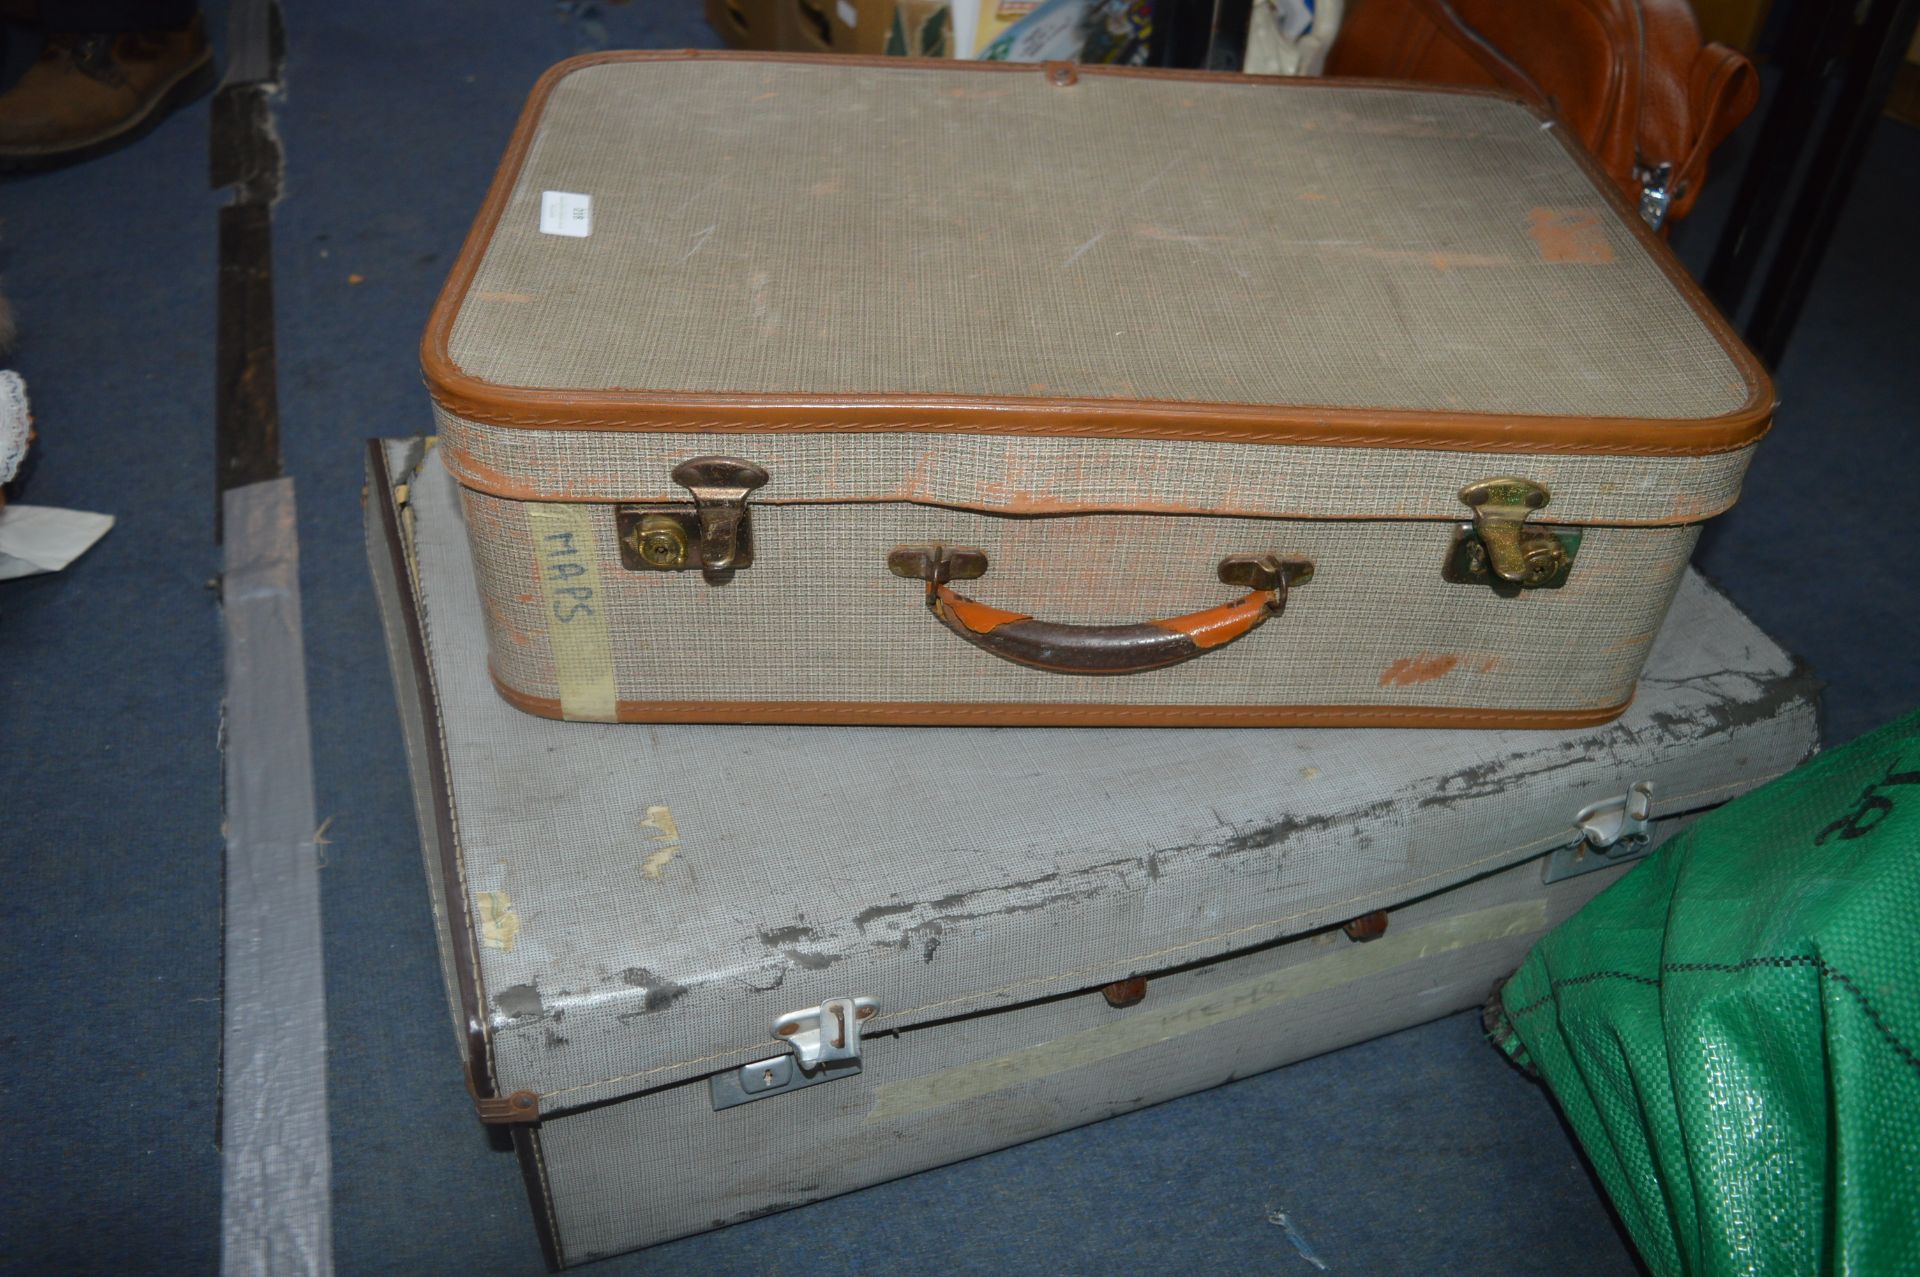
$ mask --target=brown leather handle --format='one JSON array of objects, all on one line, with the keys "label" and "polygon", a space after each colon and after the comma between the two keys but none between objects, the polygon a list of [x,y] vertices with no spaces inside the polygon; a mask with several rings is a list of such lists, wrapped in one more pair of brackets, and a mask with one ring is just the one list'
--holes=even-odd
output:
[{"label": "brown leather handle", "polygon": [[1036,620],[1032,616],[991,607],[956,593],[947,582],[978,577],[986,572],[986,556],[979,550],[935,547],[903,547],[890,554],[889,563],[895,574],[927,580],[927,606],[945,627],[978,648],[1016,664],[1052,672],[1091,675],[1131,674],[1164,668],[1187,661],[1247,634],[1284,609],[1289,588],[1311,577],[1311,565],[1302,560],[1283,560],[1273,556],[1233,556],[1220,564],[1222,580],[1254,587],[1238,601],[1177,617],[1123,625],[1073,625]]}]

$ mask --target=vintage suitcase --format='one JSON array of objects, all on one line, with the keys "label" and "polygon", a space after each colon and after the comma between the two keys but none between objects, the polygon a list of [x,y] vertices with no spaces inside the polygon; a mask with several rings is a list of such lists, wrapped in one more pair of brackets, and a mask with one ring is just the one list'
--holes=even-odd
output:
[{"label": "vintage suitcase", "polygon": [[795,1205],[1112,1115],[1478,1004],[1541,934],[1618,875],[1620,863],[1704,810],[1791,767],[1815,746],[1813,681],[1711,589],[1689,575],[1649,662],[1640,697],[1614,725],[1561,731],[963,729],[566,725],[518,714],[493,694],[483,669],[476,574],[444,454],[413,441],[373,447],[368,534],[408,747],[456,1037],[480,1117],[511,1129],[550,1261],[570,1264]]},{"label": "vintage suitcase", "polygon": [[1572,726],[1610,719],[1625,703],[1704,520],[1731,504],[1773,402],[1767,377],[1588,158],[1531,107],[1487,93],[1086,68],[618,53],[570,60],[541,80],[429,324],[422,352],[450,468],[464,486],[496,684],[521,709],[570,719],[885,723]]}]

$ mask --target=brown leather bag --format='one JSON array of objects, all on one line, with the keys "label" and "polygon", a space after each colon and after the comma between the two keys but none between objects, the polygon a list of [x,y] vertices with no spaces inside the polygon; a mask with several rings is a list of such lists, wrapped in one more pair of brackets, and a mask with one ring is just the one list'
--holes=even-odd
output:
[{"label": "brown leather bag", "polygon": [[1758,104],[1758,75],[1744,55],[1717,43],[1704,43],[1687,0],[1359,0],[1342,27],[1326,67],[1326,75],[1480,85],[1507,89],[1557,113],[1595,155],[1604,169],[1655,225],[1688,213],[1704,180],[1708,155]]}]

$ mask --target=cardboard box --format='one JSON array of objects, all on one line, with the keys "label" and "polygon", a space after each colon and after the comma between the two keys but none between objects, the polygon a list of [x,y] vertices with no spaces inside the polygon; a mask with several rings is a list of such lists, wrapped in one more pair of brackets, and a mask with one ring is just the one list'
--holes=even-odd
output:
[{"label": "cardboard box", "polygon": [[895,4],[890,0],[775,0],[780,41],[777,47],[786,51],[876,55],[887,52],[888,35],[893,22]]},{"label": "cardboard box", "polygon": [[709,23],[731,47],[753,50],[773,50],[782,48],[776,15],[784,0],[705,0],[705,15]]}]

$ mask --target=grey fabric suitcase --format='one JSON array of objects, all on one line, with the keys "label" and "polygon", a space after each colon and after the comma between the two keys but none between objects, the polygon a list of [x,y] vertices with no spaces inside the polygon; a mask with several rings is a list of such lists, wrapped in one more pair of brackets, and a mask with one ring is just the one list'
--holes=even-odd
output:
[{"label": "grey fabric suitcase", "polygon": [[1684,581],[1631,708],[1614,724],[1574,731],[960,729],[682,726],[644,730],[553,722],[520,714],[495,696],[485,672],[481,603],[455,485],[433,450],[418,441],[373,444],[367,509],[371,552],[410,758],[455,1035],[481,1119],[512,1131],[548,1262],[561,1267],[764,1214],[1093,1121],[1474,1006],[1538,938],[1691,817],[1791,767],[1814,749],[1813,680],[1696,576]]}]

